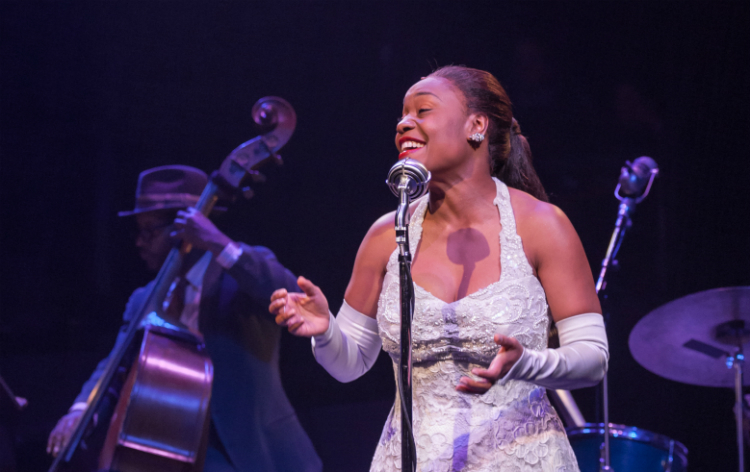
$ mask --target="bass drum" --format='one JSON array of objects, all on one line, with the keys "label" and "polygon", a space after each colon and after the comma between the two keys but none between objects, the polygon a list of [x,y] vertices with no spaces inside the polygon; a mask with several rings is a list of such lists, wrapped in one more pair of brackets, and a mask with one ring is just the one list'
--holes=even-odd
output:
[{"label": "bass drum", "polygon": [[[610,424],[610,467],[617,472],[685,472],[687,468],[687,458],[688,450],[683,444],[667,437],[638,428],[614,424]],[[603,451],[604,424],[586,424],[582,427],[574,427],[566,429],[569,440],[577,458],[581,472],[599,472]]]}]

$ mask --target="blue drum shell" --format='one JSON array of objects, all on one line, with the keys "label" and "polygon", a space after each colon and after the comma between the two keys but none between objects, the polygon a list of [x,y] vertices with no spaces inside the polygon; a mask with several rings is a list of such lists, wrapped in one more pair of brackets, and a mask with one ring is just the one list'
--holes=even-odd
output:
[{"label": "blue drum shell", "polygon": [[[662,435],[638,428],[614,424],[610,424],[610,467],[617,472],[685,472],[687,468],[687,448],[679,442]],[[581,472],[599,472],[602,452],[604,429],[602,424],[587,424],[582,427],[567,428],[567,434],[578,461]]]}]

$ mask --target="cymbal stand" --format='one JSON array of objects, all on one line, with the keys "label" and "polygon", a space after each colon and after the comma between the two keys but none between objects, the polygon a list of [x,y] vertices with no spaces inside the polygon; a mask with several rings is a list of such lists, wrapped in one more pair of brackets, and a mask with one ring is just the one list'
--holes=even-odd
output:
[{"label": "cymbal stand", "polygon": [[744,369],[744,357],[741,340],[738,344],[739,348],[735,354],[728,356],[726,360],[727,368],[734,369],[735,373],[735,413],[739,471],[745,472],[744,463],[743,419],[744,405],[743,403],[742,392]]}]

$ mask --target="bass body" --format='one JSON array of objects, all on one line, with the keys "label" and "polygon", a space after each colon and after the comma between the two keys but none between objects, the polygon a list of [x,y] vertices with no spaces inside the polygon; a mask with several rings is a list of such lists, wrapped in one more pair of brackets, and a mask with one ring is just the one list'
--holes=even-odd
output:
[{"label": "bass body", "polygon": [[122,389],[99,460],[99,469],[123,472],[198,472],[202,470],[208,435],[210,398],[213,375],[213,366],[201,338],[161,326],[149,325],[145,328],[139,352]]}]

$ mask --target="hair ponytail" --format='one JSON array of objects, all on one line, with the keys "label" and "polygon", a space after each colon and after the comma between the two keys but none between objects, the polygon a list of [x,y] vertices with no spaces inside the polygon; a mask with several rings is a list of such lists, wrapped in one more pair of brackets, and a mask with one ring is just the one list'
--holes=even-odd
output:
[{"label": "hair ponytail", "polygon": [[541,201],[548,202],[548,196],[533,166],[531,150],[528,142],[521,132],[520,125],[513,117],[511,127],[509,131],[509,140],[510,148],[506,158],[502,159],[493,158],[492,167],[492,175],[500,179],[507,185],[528,193]]},{"label": "hair ponytail", "polygon": [[434,71],[430,76],[443,78],[452,82],[463,94],[469,110],[486,114],[490,121],[488,132],[488,146],[491,158],[491,173],[509,186],[526,192],[538,199],[547,202],[548,197],[532,164],[532,156],[528,142],[521,132],[520,127],[512,115],[512,106],[506,92],[494,76],[488,72],[461,66],[445,66]]}]

